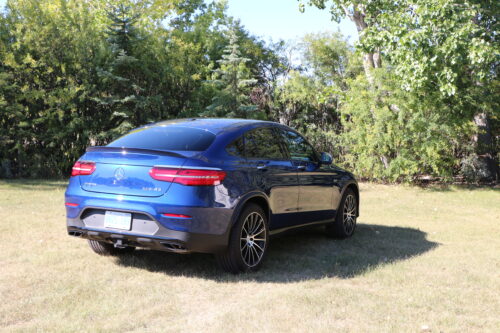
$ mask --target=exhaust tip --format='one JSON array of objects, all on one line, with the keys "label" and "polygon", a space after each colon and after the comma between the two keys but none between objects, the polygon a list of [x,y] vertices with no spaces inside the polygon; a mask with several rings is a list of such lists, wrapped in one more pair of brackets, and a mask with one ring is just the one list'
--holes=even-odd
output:
[{"label": "exhaust tip", "polygon": [[187,248],[184,246],[179,244],[173,243],[162,242],[161,244],[166,248],[173,251],[187,251]]}]

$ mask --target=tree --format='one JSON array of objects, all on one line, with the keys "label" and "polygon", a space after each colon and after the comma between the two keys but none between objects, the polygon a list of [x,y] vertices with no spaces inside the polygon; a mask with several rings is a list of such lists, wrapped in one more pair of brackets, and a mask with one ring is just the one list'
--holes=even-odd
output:
[{"label": "tree", "polygon": [[297,50],[300,55],[302,67],[291,71],[284,82],[278,85],[272,118],[282,123],[296,128],[302,131],[316,148],[322,151],[331,151],[338,162],[341,150],[339,136],[341,127],[339,110],[343,96],[347,87],[347,80],[356,76],[362,71],[358,56],[354,55],[354,50],[340,33],[307,34],[298,44]]},{"label": "tree", "polygon": [[141,94],[144,90],[137,82],[136,77],[140,75],[141,65],[138,59],[133,56],[136,42],[139,38],[135,25],[140,15],[131,13],[131,7],[121,4],[108,10],[108,17],[111,23],[109,25],[106,32],[108,36],[107,40],[110,46],[112,60],[107,68],[97,70],[101,79],[101,91],[96,99],[104,108],[109,109],[109,112],[115,125],[113,129],[114,135],[121,134],[137,126],[144,121],[146,117],[139,110],[145,102],[145,97]]},{"label": "tree", "polygon": [[437,176],[443,179],[449,179],[458,173],[459,165],[458,154],[462,153],[473,124],[458,117],[450,117],[446,112],[436,112],[436,109],[448,107],[439,97],[439,92],[434,92],[433,95],[423,96],[408,92],[401,88],[400,81],[394,73],[378,70],[374,72],[373,83],[379,88],[371,90],[371,85],[363,75],[348,81],[349,88],[343,100],[343,106],[340,110],[342,127],[341,144],[345,165],[361,177],[389,181],[414,181],[421,175]]},{"label": "tree", "polygon": [[3,46],[0,55],[0,62],[5,74],[6,85],[1,84],[5,104],[0,106],[0,122],[6,130],[1,133],[7,137],[0,147],[1,160],[10,168],[9,172],[15,176],[45,176],[62,174],[81,153],[82,149],[87,143],[93,129],[94,122],[90,121],[88,111],[93,108],[86,97],[92,88],[88,84],[93,74],[88,72],[88,68],[96,67],[101,40],[97,36],[101,21],[89,11],[89,4],[82,2],[62,1],[53,7],[51,1],[9,1],[2,21],[3,29],[1,35]]},{"label": "tree", "polygon": [[[476,126],[476,133],[469,142],[464,142],[457,153],[458,158],[466,156],[470,146],[475,147],[475,158],[463,159],[478,161],[486,170],[481,171],[485,179],[491,179],[498,176],[498,162],[495,158],[497,154],[494,141],[495,134],[491,132],[490,118],[499,118],[493,113],[498,113],[499,95],[494,89],[497,85],[499,44],[497,40],[499,31],[497,22],[498,4],[487,1],[479,1],[466,2],[455,0],[407,0],[395,2],[386,0],[369,1],[365,0],[350,1],[346,0],[312,0],[308,3],[324,9],[328,3],[334,19],[347,16],[355,22],[360,32],[359,49],[365,52],[365,71],[369,81],[373,82],[373,76],[367,68],[379,67],[375,58],[380,53],[388,65],[387,70],[394,72],[401,85],[405,90],[421,99],[433,98],[435,107],[433,112],[439,113],[450,121],[466,123],[473,121]],[[373,63],[368,59],[371,53],[373,57]],[[372,83],[371,88],[377,88]]]},{"label": "tree", "polygon": [[229,44],[225,49],[222,59],[218,61],[220,68],[215,70],[212,82],[220,89],[214,98],[212,104],[208,106],[204,115],[220,117],[236,117],[247,118],[252,112],[256,111],[257,107],[251,103],[249,96],[252,86],[256,84],[257,80],[252,78],[249,70],[245,64],[250,60],[247,58],[241,57],[237,37],[234,30],[229,30]]},{"label": "tree", "polygon": [[304,37],[302,43],[304,47],[304,55],[303,64],[313,71],[315,77],[322,81],[323,84],[336,87],[340,90],[347,90],[346,81],[349,78],[353,78],[361,73],[360,68],[362,68],[358,56],[354,54],[354,49],[339,31],[335,33],[327,33],[309,34]]},{"label": "tree", "polygon": [[[389,10],[397,4],[388,0],[378,0],[374,1],[366,0],[308,0],[307,2],[310,6],[314,6],[320,9],[326,9],[329,4],[329,10],[334,21],[338,22],[345,17],[349,18],[355,25],[361,39],[366,30],[375,22],[378,15],[383,11]],[[363,66],[368,80],[371,81],[373,77],[370,71],[374,68],[382,68],[382,60],[378,48],[364,48],[363,61]],[[299,7],[302,12],[305,8],[303,0],[299,0]]]},{"label": "tree", "polygon": [[[441,92],[439,98],[448,106],[436,112],[446,112],[450,118],[459,118],[476,123],[476,131],[472,138],[472,145],[475,149],[474,156],[464,159],[463,163],[474,161],[479,179],[490,180],[499,177],[498,160],[495,160],[496,154],[493,134],[491,130],[490,119],[498,110],[500,98],[494,88],[498,79],[498,56],[500,48],[497,38],[499,30],[491,3],[482,1],[466,2],[451,0],[407,0],[401,5],[377,16],[377,26],[367,30],[361,44],[369,48],[380,48],[407,90],[421,94],[437,91]],[[498,14],[498,3],[495,8]]]},{"label": "tree", "polygon": [[[104,145],[131,127],[154,121],[185,116],[196,116],[210,104],[218,89],[206,83],[212,76],[216,61],[221,58],[228,43],[225,33],[231,21],[225,12],[224,2],[209,3],[202,0],[163,0],[159,1],[109,0],[82,1],[78,0],[10,0],[0,15],[0,177],[9,176],[20,177],[27,176],[38,177],[67,175],[73,163],[85,150],[88,145]],[[245,63],[248,72],[257,73],[267,51],[262,41],[250,35],[240,27],[246,50],[254,59]]]}]

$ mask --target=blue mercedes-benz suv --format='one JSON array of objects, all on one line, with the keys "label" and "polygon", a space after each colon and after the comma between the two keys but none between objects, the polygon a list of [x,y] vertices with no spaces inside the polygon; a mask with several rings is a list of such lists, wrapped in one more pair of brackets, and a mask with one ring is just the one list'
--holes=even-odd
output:
[{"label": "blue mercedes-benz suv", "polygon": [[197,252],[214,253],[218,263],[224,270],[235,273],[255,270],[259,268],[267,252],[270,236],[287,230],[307,226],[324,224],[327,234],[339,238],[350,237],[354,232],[359,211],[359,194],[357,182],[351,173],[333,165],[331,155],[327,153],[318,154],[298,132],[286,126],[271,122],[237,119],[206,119],[200,118],[165,121],[147,125],[134,130],[105,146],[89,147],[86,152],[74,165],[65,197],[67,216],[67,228],[69,235],[88,239],[91,249],[101,255],[118,254],[131,251],[138,247],[182,253]]}]

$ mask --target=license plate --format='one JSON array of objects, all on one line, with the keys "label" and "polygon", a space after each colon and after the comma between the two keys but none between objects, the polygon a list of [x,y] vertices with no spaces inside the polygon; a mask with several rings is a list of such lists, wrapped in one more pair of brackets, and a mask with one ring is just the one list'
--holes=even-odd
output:
[{"label": "license plate", "polygon": [[131,213],[126,213],[110,211],[106,211],[105,214],[104,222],[104,226],[105,228],[109,228],[125,230],[130,230],[131,224]]}]

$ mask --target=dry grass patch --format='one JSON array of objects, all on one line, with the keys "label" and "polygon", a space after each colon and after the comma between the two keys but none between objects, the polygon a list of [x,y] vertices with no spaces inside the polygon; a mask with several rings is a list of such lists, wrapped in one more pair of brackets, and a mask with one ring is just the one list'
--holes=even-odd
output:
[{"label": "dry grass patch", "polygon": [[42,331],[134,332],[151,331],[173,332],[220,331],[240,332],[367,331],[419,332],[426,325],[434,332],[475,331],[500,332],[500,191],[491,189],[469,189],[451,188],[443,190],[365,184],[361,186],[361,215],[357,232],[352,239],[341,241],[327,239],[318,229],[272,239],[268,257],[261,271],[254,274],[235,276],[216,270],[212,256],[196,254],[184,256],[145,250],[121,257],[100,257],[88,250],[86,242],[66,235],[63,196],[65,183],[50,181],[0,181],[0,296],[0,329],[7,332]]}]

